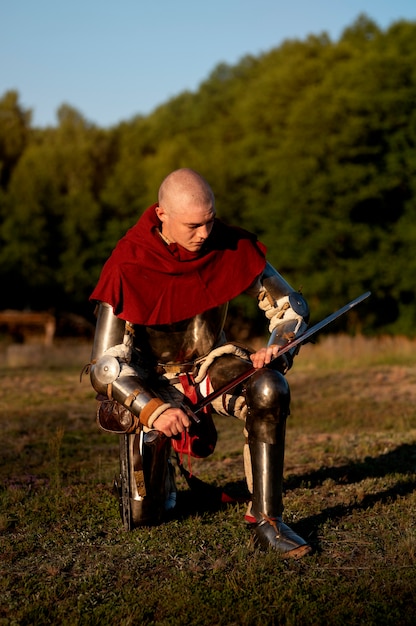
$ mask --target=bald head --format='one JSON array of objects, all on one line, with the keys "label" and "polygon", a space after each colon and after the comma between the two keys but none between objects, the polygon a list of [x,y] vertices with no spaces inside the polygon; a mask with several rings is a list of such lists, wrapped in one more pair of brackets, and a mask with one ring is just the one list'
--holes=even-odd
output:
[{"label": "bald head", "polygon": [[185,207],[193,206],[197,207],[214,208],[215,204],[214,195],[210,186],[206,180],[199,174],[193,170],[188,168],[181,168],[170,173],[163,181],[159,189],[158,200],[159,206],[163,206],[168,212],[180,212]]},{"label": "bald head", "polygon": [[211,188],[205,179],[195,171],[187,168],[183,168],[174,171],[163,180],[159,190],[156,213],[161,223],[161,232],[166,242],[177,243],[189,251],[198,252],[202,247],[211,232],[214,223],[215,213],[215,199]]}]

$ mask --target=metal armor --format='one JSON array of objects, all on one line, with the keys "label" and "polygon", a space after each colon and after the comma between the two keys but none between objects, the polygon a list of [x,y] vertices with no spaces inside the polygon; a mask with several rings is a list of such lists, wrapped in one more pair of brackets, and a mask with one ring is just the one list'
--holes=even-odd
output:
[{"label": "metal armor", "polygon": [[[155,373],[177,373],[194,370],[195,362],[210,361],[209,353],[226,342],[223,331],[227,310],[227,304],[209,310],[193,318],[169,325],[157,326],[135,326],[116,317],[107,303],[99,303],[96,330],[92,354],[91,379],[92,385],[100,394],[112,397],[138,418],[129,427],[133,429],[139,423],[150,428],[153,422],[167,407],[153,390]],[[283,345],[305,328],[308,318],[308,307],[302,295],[296,292],[268,262],[264,271],[246,293],[258,297],[259,306],[269,320],[270,342]],[[284,370],[289,368],[292,362],[285,362]]]},{"label": "metal armor", "polygon": [[[231,354],[223,333],[227,305],[223,305],[176,324],[154,327],[136,326],[115,317],[111,307],[105,303],[99,303],[96,332],[92,356],[91,381],[98,393],[115,400],[126,409],[129,416],[116,432],[123,433],[145,432],[141,437],[142,443],[156,418],[171,405],[158,390],[161,375],[189,372],[208,374],[214,389],[223,381],[232,379],[238,369],[251,366],[251,361],[242,353]],[[260,543],[274,548],[285,554],[291,552],[302,552],[306,543],[281,522],[285,422],[289,411],[289,388],[285,378],[279,371],[263,368],[251,377],[242,392],[242,404],[246,405],[246,427],[248,434],[249,462],[246,471],[253,494],[251,518]],[[269,321],[270,343],[284,345],[307,327],[308,307],[302,295],[294,290],[271,265],[267,264],[264,271],[246,293],[258,298],[259,305]],[[129,455],[132,472],[137,472],[138,465],[143,468],[148,497],[151,490],[162,494],[166,479],[166,470],[160,474],[161,489],[157,489],[146,477],[146,471],[152,474],[161,456],[166,467],[167,452],[142,445],[134,451],[131,443]],[[141,524],[141,516],[147,520],[149,510],[158,519],[162,516],[163,496],[155,495],[158,504],[154,506],[136,506],[141,497],[134,483],[130,483],[130,500],[135,498],[133,526]],[[235,398],[224,406],[226,414],[235,415]],[[143,456],[149,447],[154,458],[150,463],[143,463]],[[280,369],[285,372],[292,363],[286,360]],[[220,406],[214,403],[214,410],[220,412]],[[135,436],[124,434],[126,438]]]}]

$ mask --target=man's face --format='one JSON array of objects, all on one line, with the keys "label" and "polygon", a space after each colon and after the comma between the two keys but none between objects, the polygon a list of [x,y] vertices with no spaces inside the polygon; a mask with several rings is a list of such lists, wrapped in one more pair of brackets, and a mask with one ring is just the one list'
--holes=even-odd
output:
[{"label": "man's face", "polygon": [[162,233],[171,243],[175,242],[187,250],[193,252],[198,252],[210,234],[214,224],[215,213],[215,209],[212,205],[205,206],[197,205],[189,202],[177,209],[166,209],[161,206],[157,207],[156,211],[159,218],[162,223]]}]

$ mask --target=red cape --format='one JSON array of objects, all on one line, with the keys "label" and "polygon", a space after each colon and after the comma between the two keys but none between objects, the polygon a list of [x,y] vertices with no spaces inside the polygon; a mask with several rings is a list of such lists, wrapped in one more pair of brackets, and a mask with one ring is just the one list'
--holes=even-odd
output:
[{"label": "red cape", "polygon": [[155,211],[156,205],[152,205],[118,243],[104,266],[96,287],[91,295],[90,300],[106,302],[112,306],[116,315],[122,319],[136,324],[147,325],[171,324],[191,317],[225,303],[245,291],[263,270],[266,262],[264,245],[257,241],[255,235],[239,228],[227,226],[217,218],[203,251],[196,254],[189,253],[175,244],[168,246],[163,242],[158,232],[160,224]]}]

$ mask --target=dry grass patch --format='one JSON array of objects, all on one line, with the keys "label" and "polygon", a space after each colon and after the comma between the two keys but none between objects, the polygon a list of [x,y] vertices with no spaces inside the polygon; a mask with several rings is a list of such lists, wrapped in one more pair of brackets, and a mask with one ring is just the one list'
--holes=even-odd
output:
[{"label": "dry grass patch", "polygon": [[245,503],[224,505],[219,498],[223,490],[238,497],[246,495],[241,450],[243,441],[241,423],[218,418],[219,442],[213,457],[192,463],[202,491],[191,492],[182,478],[178,512],[162,526],[124,532],[112,492],[112,479],[118,468],[118,439],[96,428],[94,393],[86,379],[80,385],[78,368],[30,369],[2,370],[2,397],[0,401],[0,427],[2,436],[0,534],[0,624],[197,624],[280,625],[376,624],[406,626],[415,623],[416,537],[416,411],[414,402],[416,371],[413,342],[370,341],[328,338],[316,345],[305,345],[288,377],[293,399],[287,434],[285,492],[285,518],[294,529],[312,542],[314,554],[299,562],[283,562],[276,554],[257,551],[243,522]]}]

